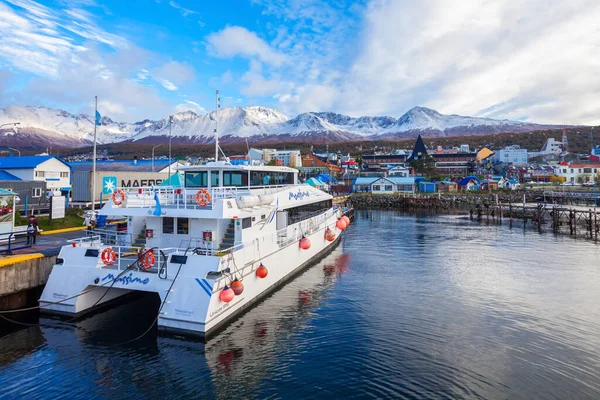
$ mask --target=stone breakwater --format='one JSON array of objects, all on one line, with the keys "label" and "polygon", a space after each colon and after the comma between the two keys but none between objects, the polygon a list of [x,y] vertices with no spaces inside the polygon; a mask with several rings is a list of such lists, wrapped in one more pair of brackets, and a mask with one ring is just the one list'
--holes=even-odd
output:
[{"label": "stone breakwater", "polygon": [[[459,208],[468,209],[473,207],[489,205],[494,205],[497,203],[513,203],[518,204],[523,202],[523,192],[519,193],[484,193],[480,194],[464,193],[446,193],[426,195],[416,194],[383,194],[361,193],[353,193],[348,200],[351,206],[357,209],[437,209],[443,210],[446,209]],[[526,193],[526,202],[535,202],[540,195],[533,193]]]}]

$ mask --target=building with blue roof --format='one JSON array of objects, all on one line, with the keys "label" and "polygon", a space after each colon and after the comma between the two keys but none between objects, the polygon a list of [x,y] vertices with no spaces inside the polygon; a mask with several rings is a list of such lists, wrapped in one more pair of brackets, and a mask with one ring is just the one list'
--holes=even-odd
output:
[{"label": "building with blue roof", "polygon": [[[166,159],[139,159],[135,158],[127,160],[100,160],[96,162],[96,175],[93,177],[93,161],[85,161],[69,162],[73,172],[73,185],[72,202],[88,204],[92,201],[92,191],[95,183],[96,193],[93,197],[96,204],[105,202],[117,188],[126,187],[158,186],[167,180],[174,183],[179,180],[176,169],[184,164],[177,161],[170,162]],[[168,179],[170,170],[172,179]]]},{"label": "building with blue roof", "polygon": [[37,182],[38,187],[32,187],[31,196],[35,198],[46,196],[45,190],[56,192],[60,191],[64,195],[68,195],[71,190],[71,168],[65,161],[58,157],[54,156],[10,156],[10,157],[0,157],[0,171],[4,171],[4,176],[14,181],[13,176],[23,181],[33,181]]},{"label": "building with blue roof", "polygon": [[389,193],[396,193],[400,192],[405,193],[414,193],[415,187],[415,177],[383,177],[375,176],[373,177],[358,177],[353,184],[353,190],[356,192]]}]

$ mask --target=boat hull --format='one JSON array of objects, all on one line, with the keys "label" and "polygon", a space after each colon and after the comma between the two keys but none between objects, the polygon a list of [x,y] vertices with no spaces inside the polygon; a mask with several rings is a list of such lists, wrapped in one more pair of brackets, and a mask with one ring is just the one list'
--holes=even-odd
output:
[{"label": "boat hull", "polygon": [[[260,239],[231,253],[217,256],[189,256],[185,264],[169,263],[167,276],[134,270],[121,271],[105,268],[102,264],[78,255],[85,250],[65,246],[61,252],[60,259],[75,261],[54,267],[40,300],[43,313],[77,316],[108,306],[110,302],[134,291],[156,292],[161,300],[158,318],[158,326],[161,331],[178,334],[206,337],[215,333],[307,267],[328,254],[339,244],[341,232],[337,231],[335,239],[331,242],[325,240],[325,230],[335,224],[337,215],[328,216],[316,229],[309,230],[308,226],[293,232],[283,246],[276,238]],[[244,285],[244,291],[228,303],[222,301],[218,294],[235,278],[240,279]],[[262,279],[256,276],[256,270],[261,263],[268,269],[268,276]],[[312,242],[309,250],[302,250],[299,245],[299,239],[304,236]],[[211,281],[204,271],[230,271]]]}]

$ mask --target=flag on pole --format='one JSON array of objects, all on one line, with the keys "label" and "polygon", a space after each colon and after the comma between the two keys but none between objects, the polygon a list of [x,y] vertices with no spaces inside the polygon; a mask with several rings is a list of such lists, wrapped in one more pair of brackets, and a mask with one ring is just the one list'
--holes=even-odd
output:
[{"label": "flag on pole", "polygon": [[100,113],[96,110],[95,117],[95,125],[97,126],[101,126],[101,117]]},{"label": "flag on pole", "polygon": [[153,215],[156,216],[160,216],[162,211],[161,208],[158,195],[156,189],[154,189],[155,211],[154,209]]}]

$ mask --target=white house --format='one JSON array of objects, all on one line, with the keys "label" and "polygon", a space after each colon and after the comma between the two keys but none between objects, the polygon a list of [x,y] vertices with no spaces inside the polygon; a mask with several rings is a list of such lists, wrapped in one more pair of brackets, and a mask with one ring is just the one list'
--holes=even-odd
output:
[{"label": "white house", "polygon": [[[65,161],[55,156],[32,156],[14,157],[0,157],[0,170],[3,170],[25,181],[44,181],[48,191],[62,191],[64,196],[71,191],[71,168]],[[37,197],[38,193],[34,193],[32,197]]]},{"label": "white house", "polygon": [[509,146],[495,152],[493,156],[493,160],[497,163],[509,164],[522,165],[526,165],[528,162],[528,153],[527,149],[522,149],[517,145],[512,145],[514,146]]},{"label": "white house", "polygon": [[372,182],[369,184],[370,192],[375,193],[414,193],[415,189],[415,181],[414,177],[379,177],[381,178],[374,177]]},{"label": "white house", "polygon": [[554,170],[554,174],[565,178],[566,182],[573,183],[579,183],[577,178],[581,175],[583,182],[594,181],[595,177],[600,173],[600,164],[596,163],[595,164],[589,163],[572,163],[567,165],[566,163],[561,163],[560,165],[556,166]]},{"label": "white house", "polygon": [[267,163],[273,160],[277,160],[280,164],[284,166],[295,167],[302,167],[302,161],[301,154],[299,150],[287,150],[265,149],[250,148],[248,152],[248,156],[250,160],[257,161],[263,161]]},{"label": "white house", "polygon": [[410,175],[410,169],[404,166],[398,165],[388,170],[388,176],[393,177],[391,176],[400,177],[409,177]]},{"label": "white house", "polygon": [[281,165],[285,166],[294,167],[302,167],[302,161],[301,154],[299,150],[278,150],[271,154],[271,159],[274,159],[280,161]]}]

